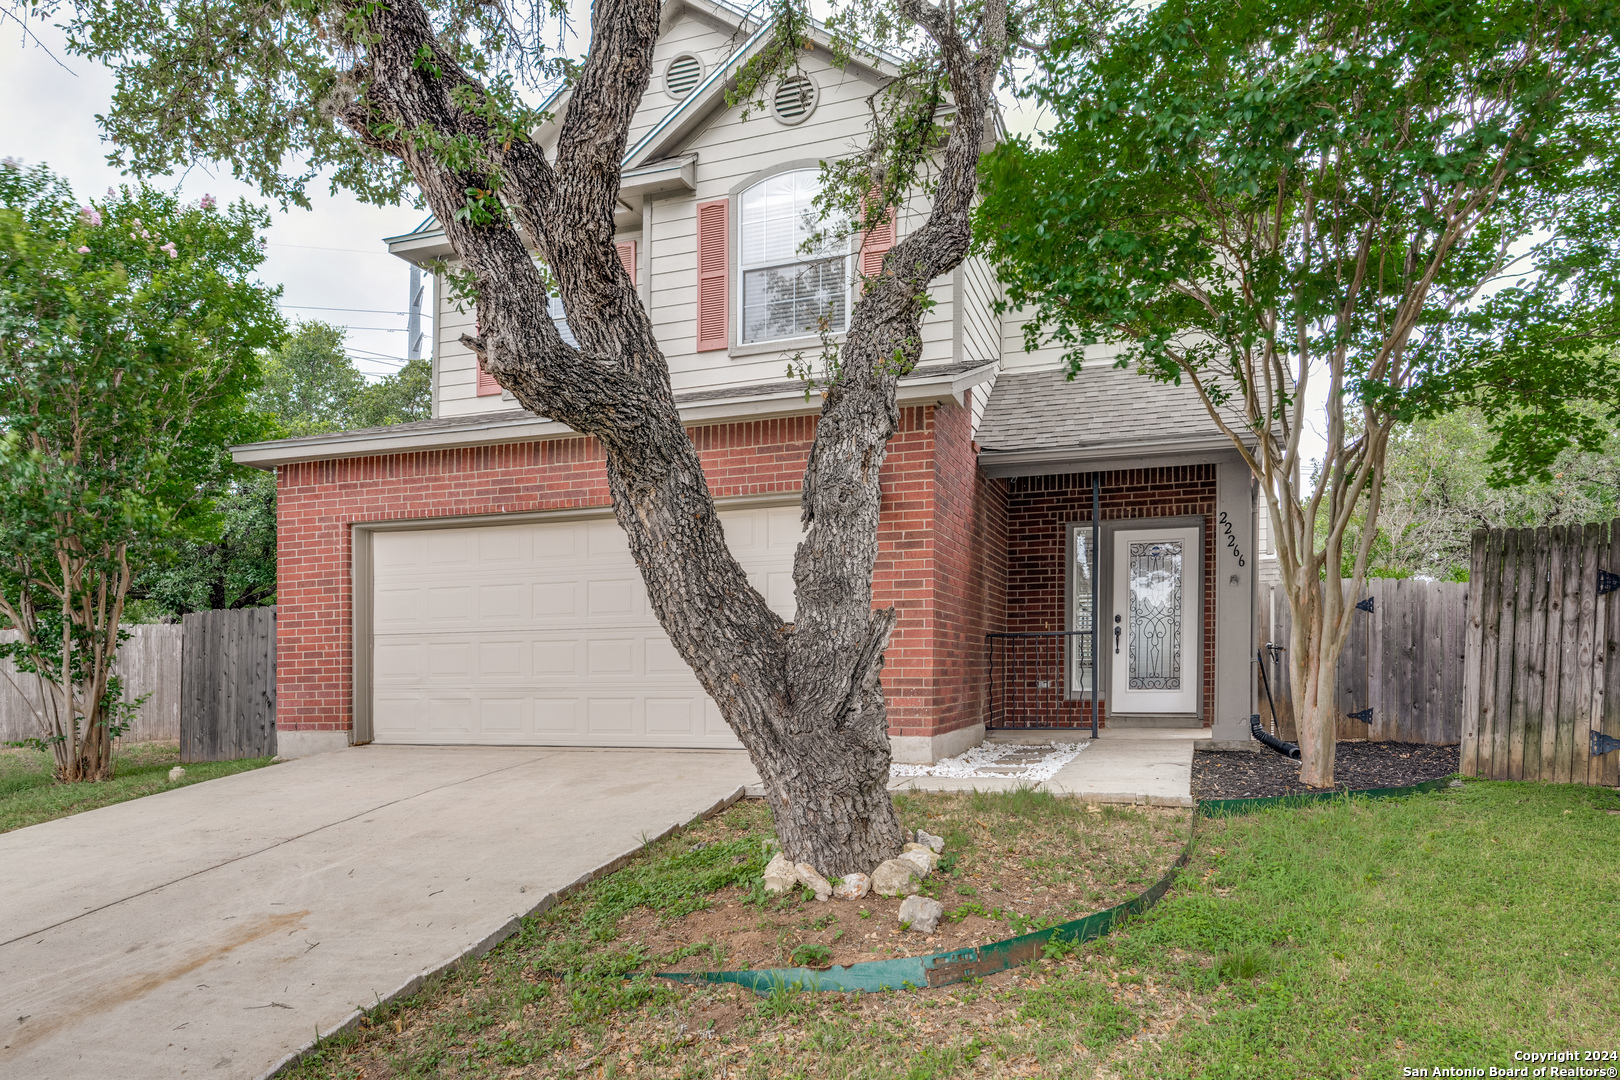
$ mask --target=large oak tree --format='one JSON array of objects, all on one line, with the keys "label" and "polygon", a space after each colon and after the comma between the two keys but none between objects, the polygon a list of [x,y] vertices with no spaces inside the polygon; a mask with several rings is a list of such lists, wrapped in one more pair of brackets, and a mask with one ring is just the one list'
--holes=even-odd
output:
[{"label": "large oak tree", "polygon": [[[872,604],[882,463],[897,422],[896,383],[917,362],[929,284],[959,264],[968,251],[978,163],[1007,46],[1008,0],[936,7],[922,0],[842,11],[843,47],[876,37],[903,56],[897,77],[880,95],[870,152],[827,173],[845,184],[844,206],[860,204],[873,221],[920,182],[932,188],[927,220],[894,246],[856,304],[827,389],[802,487],[805,536],[794,561],[798,616],[787,624],[764,603],[728,549],[698,455],[683,429],[653,325],[613,250],[615,204],[630,120],[648,84],[660,16],[659,0],[596,0],[586,57],[577,62],[544,47],[558,10],[519,11],[485,0],[171,0],[84,0],[71,10],[70,33],[79,51],[114,65],[120,82],[105,129],[134,169],[153,174],[200,158],[224,161],[267,193],[296,203],[317,174],[379,203],[420,195],[441,223],[477,312],[477,332],[465,339],[488,371],[525,407],[597,439],[604,449],[611,497],[659,621],[760,769],[784,851],[832,876],[867,870],[899,850],[902,833],[887,790],[889,751],[881,667],[896,615]],[[783,2],[762,17],[776,21],[776,42],[746,67],[736,95],[757,93],[800,52],[807,20],[802,8]],[[571,96],[550,161],[530,135],[541,121],[519,92],[551,77],[568,80]],[[565,343],[548,314],[548,288],[559,294],[578,347]]]}]

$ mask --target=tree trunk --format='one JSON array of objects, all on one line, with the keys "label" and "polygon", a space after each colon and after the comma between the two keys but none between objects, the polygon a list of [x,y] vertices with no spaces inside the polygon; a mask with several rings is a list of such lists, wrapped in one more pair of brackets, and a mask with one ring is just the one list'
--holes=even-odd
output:
[{"label": "tree trunk", "polygon": [[1299,583],[1300,588],[1287,587],[1292,619],[1289,648],[1292,703],[1301,762],[1300,782],[1312,788],[1333,787],[1338,711],[1336,694],[1337,664],[1346,638],[1342,626],[1345,621],[1344,589],[1337,574],[1329,573],[1327,582],[1309,580]]},{"label": "tree trunk", "polygon": [[[806,471],[801,502],[808,533],[795,555],[796,623],[786,624],[767,607],[728,550],[698,454],[683,427],[650,318],[614,251],[614,214],[629,123],[647,87],[659,21],[659,0],[597,0],[590,44],[550,162],[537,146],[464,106],[481,88],[439,43],[418,0],[400,0],[367,16],[376,40],[354,72],[354,94],[338,115],[364,142],[406,161],[475,286],[478,333],[463,338],[487,371],[525,407],[597,439],[604,451],[613,506],[662,627],[748,751],[764,783],[784,853],[830,876],[869,871],[901,848],[901,828],[887,789],[890,753],[880,672],[895,613],[872,608],[882,463],[898,421],[896,382],[917,360],[928,284],[966,258],[980,141],[1004,41],[973,56],[950,24],[928,25],[944,51],[957,107],[927,222],[895,246],[855,307],[836,378],[825,399]],[[528,242],[551,273],[579,347],[561,341]],[[401,134],[424,130],[478,144],[486,160],[448,164],[435,142]],[[469,192],[501,192],[499,212],[466,213]],[[994,0],[980,18],[1003,26],[1006,7]]]}]

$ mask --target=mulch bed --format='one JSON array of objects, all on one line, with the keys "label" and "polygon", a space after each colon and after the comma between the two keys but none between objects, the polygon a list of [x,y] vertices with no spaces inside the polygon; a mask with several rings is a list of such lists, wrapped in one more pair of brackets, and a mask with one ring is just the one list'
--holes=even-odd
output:
[{"label": "mulch bed", "polygon": [[[1459,747],[1386,742],[1355,742],[1337,743],[1334,774],[1336,790],[1361,790],[1407,786],[1457,773],[1459,766]],[[1192,769],[1192,794],[1199,799],[1266,797],[1304,793],[1317,790],[1299,782],[1299,763],[1262,747],[1254,752],[1195,751]]]}]

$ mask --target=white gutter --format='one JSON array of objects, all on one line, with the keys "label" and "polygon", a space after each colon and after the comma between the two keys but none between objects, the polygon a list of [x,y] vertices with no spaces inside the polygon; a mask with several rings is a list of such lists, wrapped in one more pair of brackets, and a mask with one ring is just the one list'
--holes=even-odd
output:
[{"label": "white gutter", "polygon": [[[236,463],[267,470],[288,464],[550,440],[577,436],[566,424],[536,416],[524,410],[511,409],[441,426],[423,428],[409,425],[232,446],[230,450]],[[785,387],[771,393],[722,396],[677,402],[683,424],[697,424],[759,419],[819,412],[822,401],[813,394],[808,402],[802,389]],[[956,401],[959,405],[964,391],[989,379],[994,361],[966,372],[932,375],[926,373],[902,382],[897,393],[897,404],[903,407]]]}]

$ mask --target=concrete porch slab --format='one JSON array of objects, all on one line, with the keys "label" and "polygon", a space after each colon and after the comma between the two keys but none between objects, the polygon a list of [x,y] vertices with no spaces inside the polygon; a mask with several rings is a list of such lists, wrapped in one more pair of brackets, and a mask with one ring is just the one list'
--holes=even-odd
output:
[{"label": "concrete porch slab", "polygon": [[1195,748],[1211,736],[1208,730],[1138,728],[1134,729],[1109,729],[1074,760],[1041,786],[1043,790],[1098,802],[1126,802],[1153,805],[1194,806],[1190,788],[1192,759]]}]

